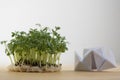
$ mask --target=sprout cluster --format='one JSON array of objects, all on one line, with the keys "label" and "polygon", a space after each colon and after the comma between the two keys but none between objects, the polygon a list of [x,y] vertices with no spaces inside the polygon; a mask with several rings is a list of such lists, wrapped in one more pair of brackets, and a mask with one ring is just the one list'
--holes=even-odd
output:
[{"label": "sprout cluster", "polygon": [[44,66],[59,65],[60,63],[60,57],[61,53],[65,52],[67,49],[66,43],[67,44],[65,37],[63,37],[56,31],[60,30],[60,27],[55,27],[55,29],[51,29],[51,30],[47,27],[43,27],[45,28],[35,28],[33,29],[31,28],[28,33],[24,32],[25,31],[20,31],[12,32],[12,40],[11,38],[10,42],[3,41],[0,43],[4,44],[6,49],[5,48],[5,52],[9,57],[10,59],[12,64],[17,66],[20,65],[25,65],[36,66],[40,66],[38,67]]}]

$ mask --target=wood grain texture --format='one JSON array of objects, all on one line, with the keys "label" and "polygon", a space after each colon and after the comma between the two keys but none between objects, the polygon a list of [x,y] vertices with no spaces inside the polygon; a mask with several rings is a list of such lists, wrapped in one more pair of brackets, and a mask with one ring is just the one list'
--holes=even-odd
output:
[{"label": "wood grain texture", "polygon": [[116,68],[116,69],[109,70],[98,72],[87,72],[79,71],[75,71],[69,68],[65,69],[64,68],[61,72],[45,73],[33,73],[17,72],[12,72],[4,71],[0,71],[0,80],[120,80],[120,69]]}]

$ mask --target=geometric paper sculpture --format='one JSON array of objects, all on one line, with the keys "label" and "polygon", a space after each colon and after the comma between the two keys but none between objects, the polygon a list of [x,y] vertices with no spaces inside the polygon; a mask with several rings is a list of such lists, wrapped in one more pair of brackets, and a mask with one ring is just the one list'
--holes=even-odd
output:
[{"label": "geometric paper sculpture", "polygon": [[112,51],[108,50],[110,51],[106,51],[102,48],[92,48],[88,49],[84,49],[83,53],[81,56],[79,53],[75,52],[75,71],[81,71],[79,70],[86,71],[93,71],[94,70],[99,71],[103,70],[117,67],[115,59],[113,54]]}]

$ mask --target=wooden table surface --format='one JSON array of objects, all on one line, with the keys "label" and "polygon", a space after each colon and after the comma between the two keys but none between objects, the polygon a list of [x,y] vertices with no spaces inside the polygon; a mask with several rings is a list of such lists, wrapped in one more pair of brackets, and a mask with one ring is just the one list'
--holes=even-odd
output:
[{"label": "wooden table surface", "polygon": [[12,72],[4,71],[0,71],[0,80],[120,80],[120,69],[108,70],[109,71],[95,72],[87,72],[79,71],[69,70],[65,69],[67,70],[62,70],[61,72],[45,73],[33,73],[17,72]]}]

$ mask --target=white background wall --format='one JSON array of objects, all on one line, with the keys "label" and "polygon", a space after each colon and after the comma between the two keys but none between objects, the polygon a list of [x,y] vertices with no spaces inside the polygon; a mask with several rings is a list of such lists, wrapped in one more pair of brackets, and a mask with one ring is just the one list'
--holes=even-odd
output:
[{"label": "white background wall", "polygon": [[[12,37],[10,37],[12,31],[18,30],[22,30],[26,31],[31,27],[35,25],[33,24],[39,23],[45,26],[49,26],[52,27],[57,26],[61,26],[61,30],[60,33],[66,37],[70,44],[68,45],[69,49],[66,53],[61,56],[61,62],[65,65],[73,65],[74,63],[74,51],[77,50],[81,53],[83,48],[99,47],[103,47],[112,49],[115,54],[115,57],[118,63],[120,63],[120,4],[120,0],[0,0],[0,41],[3,40],[8,40]],[[4,53],[4,46],[0,45],[0,66],[6,66],[10,64],[10,62],[8,58]]]}]

